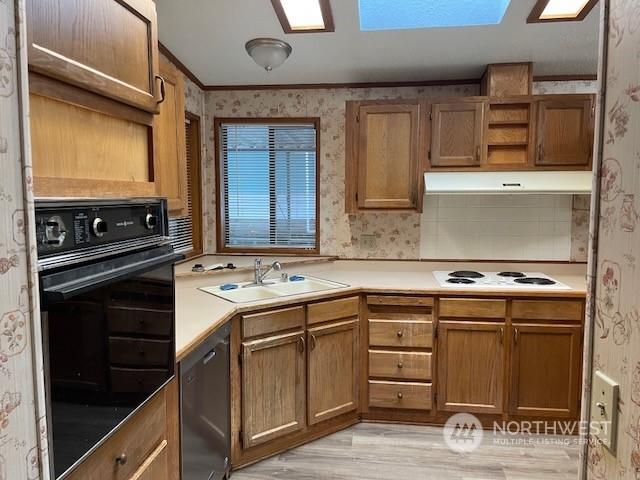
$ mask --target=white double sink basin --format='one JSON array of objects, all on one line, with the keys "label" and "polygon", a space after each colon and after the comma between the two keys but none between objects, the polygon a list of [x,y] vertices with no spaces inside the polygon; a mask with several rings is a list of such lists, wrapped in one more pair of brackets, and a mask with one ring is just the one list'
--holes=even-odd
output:
[{"label": "white double sink basin", "polygon": [[319,278],[305,275],[303,280],[274,281],[260,286],[251,286],[252,282],[235,283],[237,288],[228,290],[222,289],[222,285],[199,288],[204,292],[209,293],[234,303],[242,303],[273,299],[289,296],[348,287],[348,285]]}]

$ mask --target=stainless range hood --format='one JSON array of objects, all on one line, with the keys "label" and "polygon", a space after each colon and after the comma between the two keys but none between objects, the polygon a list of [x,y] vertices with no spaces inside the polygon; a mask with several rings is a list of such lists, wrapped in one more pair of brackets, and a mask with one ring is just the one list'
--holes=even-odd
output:
[{"label": "stainless range hood", "polygon": [[535,172],[523,171],[510,171],[508,172],[428,172],[424,173],[425,187],[425,194],[429,195],[442,194],[591,194],[592,182],[592,171],[539,171]]}]

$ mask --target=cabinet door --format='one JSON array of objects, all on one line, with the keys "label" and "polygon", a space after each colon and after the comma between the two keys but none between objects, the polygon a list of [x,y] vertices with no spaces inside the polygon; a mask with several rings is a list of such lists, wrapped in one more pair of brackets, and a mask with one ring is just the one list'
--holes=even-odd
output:
[{"label": "cabinet door", "polygon": [[587,166],[591,165],[593,138],[592,96],[563,96],[551,99],[538,101],[537,144],[536,165],[545,166]]},{"label": "cabinet door", "polygon": [[154,120],[154,152],[156,172],[155,179],[158,195],[168,198],[168,207],[172,216],[183,216],[187,214],[187,176],[185,118],[183,74],[170,64],[161,60],[160,65],[160,72],[165,82],[165,99],[161,104],[159,113]]},{"label": "cabinet door", "polygon": [[249,448],[303,429],[305,425],[305,348],[304,331],[300,330],[296,332],[242,343],[242,406],[243,448]]},{"label": "cabinet door", "polygon": [[309,350],[308,355],[308,424],[312,425],[356,409],[358,404],[358,320],[356,319],[308,329]]},{"label": "cabinet door", "polygon": [[155,3],[151,0],[27,0],[28,61],[30,70],[64,81],[150,112],[157,112],[156,78],[158,70],[157,25]]},{"label": "cabinet door", "polygon": [[513,329],[513,345],[511,364],[511,413],[519,415],[542,415],[558,417],[574,417],[578,414],[579,393],[581,374],[581,325],[536,324],[514,324]]},{"label": "cabinet door", "polygon": [[459,167],[480,166],[483,154],[482,146],[485,128],[485,101],[468,101],[464,102],[441,103],[432,105],[431,114],[431,136],[430,163],[432,167]]},{"label": "cabinet door", "polygon": [[505,354],[504,343],[505,323],[440,321],[438,329],[438,377],[437,406],[439,410],[484,413],[503,413],[503,395]]},{"label": "cabinet door", "polygon": [[359,145],[357,179],[357,206],[361,209],[412,209],[418,207],[419,172],[418,167],[419,133],[419,104],[385,104],[361,106],[359,110]]}]

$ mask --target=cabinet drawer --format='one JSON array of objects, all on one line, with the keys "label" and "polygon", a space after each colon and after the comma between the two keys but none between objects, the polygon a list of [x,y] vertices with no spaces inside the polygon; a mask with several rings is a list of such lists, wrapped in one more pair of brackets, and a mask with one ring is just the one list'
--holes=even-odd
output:
[{"label": "cabinet drawer", "polygon": [[537,300],[514,300],[512,304],[512,319],[563,320],[583,321],[583,301],[557,301],[551,300],[547,301]]},{"label": "cabinet drawer", "polygon": [[173,311],[169,310],[148,309],[114,306],[109,306],[107,312],[109,331],[111,333],[116,333],[148,335],[170,336],[172,332],[173,322]]},{"label": "cabinet drawer", "polygon": [[367,298],[367,305],[380,305],[403,306],[416,306],[433,307],[433,297],[403,296],[375,295],[369,295]]},{"label": "cabinet drawer", "polygon": [[308,305],[308,325],[329,321],[345,318],[358,316],[359,312],[359,297],[351,297],[317,303]]},{"label": "cabinet drawer", "polygon": [[171,360],[172,356],[170,351],[173,343],[169,340],[142,339],[122,337],[109,337],[109,343],[110,363],[114,364],[136,366],[166,366]]},{"label": "cabinet drawer", "polygon": [[169,376],[169,370],[160,368],[153,368],[137,369],[131,368],[111,367],[110,371],[111,375],[111,384],[113,393],[146,393],[154,390],[157,385],[161,385]]},{"label": "cabinet drawer", "polygon": [[432,354],[421,352],[409,352],[369,350],[369,375],[372,377],[377,377],[420,380],[427,380],[431,379],[431,364]]},{"label": "cabinet drawer", "polygon": [[296,307],[288,308],[241,316],[242,320],[243,338],[254,337],[291,329],[300,328],[304,326],[304,307],[300,306]]},{"label": "cabinet drawer", "polygon": [[460,299],[444,298],[439,300],[439,317],[458,317],[481,318],[504,318],[506,315],[506,301],[498,299]]},{"label": "cabinet drawer", "polygon": [[433,323],[420,321],[400,321],[380,319],[369,319],[369,344],[372,346],[408,347],[421,348],[431,348],[433,344]]},{"label": "cabinet drawer", "polygon": [[427,383],[378,381],[369,380],[369,407],[408,409],[429,410],[432,408],[432,385]]},{"label": "cabinet drawer", "polygon": [[[167,435],[166,390],[161,390],[137,413],[125,423],[122,427],[91,455],[69,476],[69,480],[123,480],[149,478],[138,474],[148,469],[153,464],[153,471],[157,473],[157,478],[167,478]],[[115,459],[123,454],[128,458],[125,464],[116,464]],[[160,455],[164,455],[164,465],[162,459],[156,460]]]}]

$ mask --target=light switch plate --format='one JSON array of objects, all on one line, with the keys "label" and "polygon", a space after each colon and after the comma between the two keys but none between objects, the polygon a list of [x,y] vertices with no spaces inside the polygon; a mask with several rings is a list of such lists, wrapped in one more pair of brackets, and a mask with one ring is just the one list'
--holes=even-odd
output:
[{"label": "light switch plate", "polygon": [[594,373],[591,395],[591,430],[608,450],[615,454],[617,430],[619,384],[605,374],[599,370]]}]

